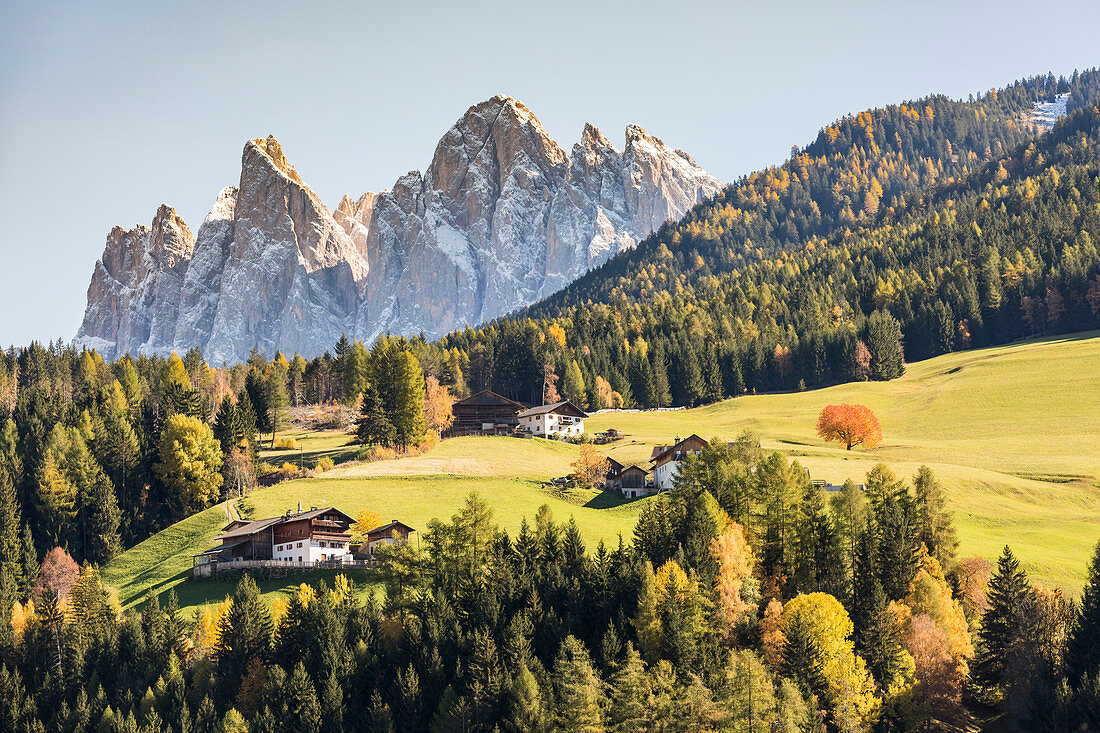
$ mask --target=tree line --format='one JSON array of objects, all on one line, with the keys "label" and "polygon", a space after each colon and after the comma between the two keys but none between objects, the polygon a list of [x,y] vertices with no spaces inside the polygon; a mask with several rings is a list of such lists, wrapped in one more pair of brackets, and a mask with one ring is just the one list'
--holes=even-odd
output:
[{"label": "tree line", "polygon": [[361,597],[345,577],[301,585],[288,600],[266,605],[247,575],[224,604],[184,619],[173,596],[149,597],[140,612],[118,614],[91,564],[67,575],[51,572],[28,602],[16,605],[0,639],[0,727],[6,730],[187,731],[841,731],[958,730],[988,723],[1000,730],[1078,729],[1097,725],[1100,613],[1100,547],[1080,605],[1029,581],[1008,548],[994,568],[982,559],[956,557],[957,540],[937,476],[923,467],[908,481],[880,465],[871,469],[863,491],[851,482],[827,497],[803,468],[746,434],[729,444],[719,440],[686,461],[675,490],[650,502],[630,539],[588,549],[574,521],[558,522],[545,507],[513,536],[496,525],[489,507],[474,493],[451,519],[431,521],[421,543],[384,548],[377,578],[385,592]]}]

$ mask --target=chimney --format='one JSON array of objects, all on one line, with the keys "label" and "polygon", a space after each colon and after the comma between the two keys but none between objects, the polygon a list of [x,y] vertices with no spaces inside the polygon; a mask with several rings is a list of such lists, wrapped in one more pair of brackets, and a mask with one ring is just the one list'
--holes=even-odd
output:
[{"label": "chimney", "polygon": [[302,507],[300,499],[297,504],[297,512],[298,514],[302,513]]}]

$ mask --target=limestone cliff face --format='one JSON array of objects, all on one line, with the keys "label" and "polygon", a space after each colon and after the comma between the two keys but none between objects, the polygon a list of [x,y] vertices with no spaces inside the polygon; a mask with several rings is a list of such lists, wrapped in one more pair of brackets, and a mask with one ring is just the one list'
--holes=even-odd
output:
[{"label": "limestone cliff face", "polygon": [[698,201],[717,192],[720,185],[691,159],[635,126],[628,127],[622,153],[590,124],[569,153],[552,140],[529,109],[510,97],[499,96],[470,108],[442,138],[425,173],[414,171],[400,178],[391,190],[343,198],[331,213],[304,182],[273,137],[248,141],[243,152],[240,184],[223,189],[195,238],[171,208],[162,206],[150,227],[112,230],[89,287],[87,311],[76,341],[114,357],[126,352],[163,353],[199,346],[213,364],[245,359],[252,348],[313,356],[331,348],[342,333],[368,340],[384,332],[438,336],[453,329],[484,322],[545,297],[618,252],[634,245],[669,218],[678,218]]},{"label": "limestone cliff face", "polygon": [[194,245],[194,238],[189,228],[171,207],[161,204],[149,227],[138,225],[129,231],[116,226],[108,236],[103,256],[96,264],[88,292],[88,307],[77,338],[110,354],[135,352],[152,337],[174,330],[178,309],[180,291]]},{"label": "limestone cliff face", "polygon": [[366,228],[366,251],[370,264],[366,298],[357,320],[356,334],[369,339],[387,330],[440,336],[453,329],[490,320],[549,295],[618,252],[632,247],[667,219],[680,217],[695,203],[718,192],[721,184],[682,152],[671,149],[636,125],[627,128],[625,149],[621,153],[594,127],[588,124],[570,154],[553,141],[530,110],[512,98],[499,96],[473,107],[444,135],[424,176],[415,171],[401,178],[391,191],[375,195],[369,217],[356,204],[354,222],[344,228],[359,237]]},{"label": "limestone cliff face", "polygon": [[271,137],[247,143],[242,158],[242,171],[232,218],[232,240],[222,272],[217,305],[210,336],[203,350],[213,363],[243,359],[254,346],[271,355],[278,350],[290,353],[317,354],[332,346],[331,335],[345,331],[358,306],[367,267],[351,239],[286,159],[277,141]]}]

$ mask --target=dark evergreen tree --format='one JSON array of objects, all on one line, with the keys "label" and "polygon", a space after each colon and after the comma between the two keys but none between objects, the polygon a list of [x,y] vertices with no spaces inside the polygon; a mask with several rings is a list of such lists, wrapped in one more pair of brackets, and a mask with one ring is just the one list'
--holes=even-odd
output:
[{"label": "dark evergreen tree", "polygon": [[1010,548],[1006,546],[998,560],[997,567],[990,580],[987,588],[988,608],[982,618],[982,626],[978,636],[977,654],[972,669],[973,678],[989,691],[1002,691],[1010,679],[1010,662],[1023,631],[1022,616],[1024,605],[1031,591],[1030,582]]},{"label": "dark evergreen tree", "polygon": [[1069,636],[1065,657],[1065,673],[1072,684],[1079,687],[1091,680],[1100,680],[1100,542],[1095,549],[1089,566],[1087,579]]}]

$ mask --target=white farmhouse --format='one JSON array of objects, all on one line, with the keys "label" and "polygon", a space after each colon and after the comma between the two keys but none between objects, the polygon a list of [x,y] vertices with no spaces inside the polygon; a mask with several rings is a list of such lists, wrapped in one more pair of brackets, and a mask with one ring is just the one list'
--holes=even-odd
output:
[{"label": "white farmhouse", "polygon": [[584,431],[583,419],[588,415],[569,400],[533,407],[519,414],[520,426],[527,429],[531,434],[537,437],[573,437],[580,436]]},{"label": "white farmhouse", "polygon": [[694,434],[682,440],[677,439],[673,445],[662,445],[654,448],[650,459],[653,464],[653,486],[659,492],[674,489],[674,479],[678,474],[682,460],[688,455],[699,455],[703,448],[707,446],[708,442]]}]

